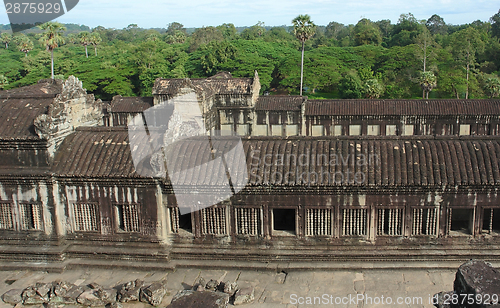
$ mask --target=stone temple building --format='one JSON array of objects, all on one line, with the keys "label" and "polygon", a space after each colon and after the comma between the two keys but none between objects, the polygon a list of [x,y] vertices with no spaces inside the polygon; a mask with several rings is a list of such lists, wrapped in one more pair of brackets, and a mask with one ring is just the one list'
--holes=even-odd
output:
[{"label": "stone temple building", "polygon": [[[220,73],[207,79],[156,79],[151,97],[114,97],[111,102],[103,102],[87,92],[73,75],[66,82],[43,80],[34,85],[0,92],[0,258],[5,262],[29,261],[35,264],[94,264],[113,261],[166,264],[176,260],[297,261],[389,261],[399,260],[460,261],[479,256],[487,260],[499,260],[500,249],[500,100],[311,100],[304,96],[259,96],[260,84],[257,72],[253,78],[234,78],[228,73]],[[232,189],[232,194],[215,205],[184,213],[179,210],[178,201],[185,195],[212,193],[222,189],[216,173],[233,176],[244,175],[244,185]],[[243,166],[231,168],[228,161],[221,171],[206,162],[207,140],[211,140],[208,153],[228,152],[233,140],[241,141]],[[160,149],[167,139],[175,144],[170,150],[168,167],[161,163],[156,154],[148,150],[152,143]],[[172,175],[176,165],[198,166],[195,172],[180,170],[174,181]],[[186,103],[199,108],[199,114],[175,112]],[[145,135],[130,134],[132,126],[141,127],[146,122]],[[202,134],[182,136],[182,126]]]}]

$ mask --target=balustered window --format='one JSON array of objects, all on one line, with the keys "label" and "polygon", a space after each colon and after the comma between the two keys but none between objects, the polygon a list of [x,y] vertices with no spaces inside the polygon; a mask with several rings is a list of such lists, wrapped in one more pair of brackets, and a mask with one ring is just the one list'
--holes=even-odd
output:
[{"label": "balustered window", "polygon": [[81,232],[94,232],[99,231],[99,216],[98,205],[94,203],[73,203],[74,226],[74,230]]},{"label": "balustered window", "polygon": [[178,233],[183,230],[184,231],[188,231],[186,232],[192,233],[191,213],[183,214],[185,215],[180,215],[179,209],[176,207],[171,207],[173,208],[169,208],[170,213],[171,227],[173,233]]},{"label": "balustered window", "polygon": [[377,230],[377,236],[398,236],[402,235],[403,213],[403,209],[397,208],[383,208],[377,210],[378,214],[377,217],[378,221]]},{"label": "balustered window", "polygon": [[42,230],[42,209],[41,204],[20,203],[21,230]]},{"label": "balustered window", "polygon": [[0,229],[7,230],[13,230],[14,228],[12,212],[12,204],[10,203],[0,203]]},{"label": "balustered window", "polygon": [[499,235],[500,233],[500,209],[498,208],[485,208],[483,211],[483,216],[482,233],[488,234]]},{"label": "balustered window", "polygon": [[242,235],[248,235],[255,236],[262,235],[262,214],[260,208],[236,208],[235,210],[236,218],[235,216],[236,222],[236,233]]},{"label": "balustered window", "polygon": [[217,208],[212,207],[208,208],[201,209],[202,225],[202,235],[222,235],[227,234],[226,213],[226,208],[220,207]]},{"label": "balustered window", "polygon": [[179,231],[179,209],[176,207],[170,207],[169,210],[171,225],[171,231],[174,233],[178,233]]},{"label": "balustered window", "polygon": [[139,232],[140,230],[139,223],[138,204],[115,204],[115,214],[118,230],[124,232]]},{"label": "balustered window", "polygon": [[306,236],[328,236],[332,235],[332,225],[331,227],[332,220],[331,209],[306,209]]},{"label": "balustered window", "polygon": [[342,236],[367,236],[367,209],[357,208],[343,208],[342,211]]},{"label": "balustered window", "polygon": [[412,225],[412,235],[418,236],[419,235],[437,235],[438,229],[437,231],[438,221],[438,208],[413,208]]}]

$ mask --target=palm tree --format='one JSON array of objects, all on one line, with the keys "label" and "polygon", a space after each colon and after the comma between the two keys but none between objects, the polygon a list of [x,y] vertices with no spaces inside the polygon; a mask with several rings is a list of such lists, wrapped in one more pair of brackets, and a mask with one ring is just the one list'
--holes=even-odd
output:
[{"label": "palm tree", "polygon": [[40,39],[41,42],[46,45],[46,50],[51,52],[51,78],[54,79],[54,56],[53,52],[55,48],[57,48],[60,44],[64,44],[64,39],[62,34],[66,29],[61,23],[55,22],[50,21],[39,26],[40,29],[46,31],[42,35]]},{"label": "palm tree", "polygon": [[94,46],[95,52],[95,56],[97,56],[97,45],[102,42],[102,39],[99,33],[97,32],[92,32],[90,36],[90,41],[93,46]]},{"label": "palm tree", "polygon": [[378,98],[383,94],[384,90],[383,86],[381,85],[377,79],[373,78],[374,79],[369,79],[364,82],[363,87],[363,91],[365,95],[366,98],[374,99]]},{"label": "palm tree", "polygon": [[90,33],[86,31],[82,31],[84,32],[80,32],[78,38],[79,36],[79,41],[85,48],[86,57],[88,58],[88,51],[87,46],[91,44],[91,40]]},{"label": "palm tree", "polygon": [[492,98],[500,96],[500,79],[497,78],[492,76],[493,77],[488,77],[485,82],[485,87],[487,95],[491,98]]},{"label": "palm tree", "polygon": [[428,98],[429,94],[437,85],[437,79],[433,72],[431,71],[421,72],[421,76],[419,79],[420,84],[422,89],[423,89],[423,98],[429,99]]},{"label": "palm tree", "polygon": [[24,36],[21,36],[17,42],[18,47],[19,51],[23,52],[25,53],[25,57],[27,57],[28,52],[32,50],[33,50],[34,46],[32,41],[27,36],[23,35]]},{"label": "palm tree", "polygon": [[0,75],[0,90],[4,90],[2,89],[9,84],[8,80],[4,75]]},{"label": "palm tree", "polygon": [[300,95],[302,95],[303,83],[303,74],[304,52],[304,45],[307,40],[311,38],[314,34],[316,29],[316,25],[310,20],[310,16],[306,14],[307,15],[300,15],[295,18],[292,21],[294,29],[294,33],[297,38],[302,44],[301,67]]},{"label": "palm tree", "polygon": [[8,49],[8,45],[12,38],[13,37],[9,34],[4,32],[0,36],[0,40],[5,44],[5,48]]}]

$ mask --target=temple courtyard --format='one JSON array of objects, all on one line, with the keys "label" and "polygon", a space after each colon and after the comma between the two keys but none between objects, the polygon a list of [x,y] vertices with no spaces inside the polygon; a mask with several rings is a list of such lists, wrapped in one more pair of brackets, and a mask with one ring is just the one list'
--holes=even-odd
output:
[{"label": "temple courtyard", "polygon": [[[94,268],[66,270],[62,272],[51,272],[27,270],[17,270],[1,271],[0,291],[1,295],[12,289],[23,289],[38,282],[47,283],[59,280],[82,286],[95,283],[108,288],[139,279],[149,282],[166,280],[167,292],[160,307],[167,307],[175,294],[181,290],[188,289],[197,284],[201,277],[208,282],[211,278],[218,281],[237,282],[240,287],[254,287],[255,299],[253,303],[240,305],[244,307],[268,308],[281,307],[285,308],[301,307],[433,307],[429,297],[438,292],[453,290],[453,283],[458,264],[450,264],[450,268],[413,268],[401,269],[377,267],[372,269],[366,266],[357,270],[350,270],[341,268],[320,270],[300,270],[288,269],[284,271],[274,270],[238,270],[228,266],[229,270],[201,268],[179,267],[172,271],[145,271],[114,268]],[[147,304],[139,302],[123,303],[123,307],[153,307]],[[0,307],[13,307],[1,302]]]}]

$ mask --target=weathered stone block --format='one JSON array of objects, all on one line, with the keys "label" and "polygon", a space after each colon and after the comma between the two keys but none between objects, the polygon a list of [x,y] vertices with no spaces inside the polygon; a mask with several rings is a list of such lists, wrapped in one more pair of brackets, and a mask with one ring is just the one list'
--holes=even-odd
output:
[{"label": "weathered stone block", "polygon": [[78,296],[77,301],[80,304],[87,306],[95,307],[96,306],[103,306],[107,303],[97,296],[96,291],[92,289],[91,289],[84,292]]},{"label": "weathered stone block", "polygon": [[476,295],[480,295],[481,301],[474,301],[474,305],[467,304],[467,300],[463,305],[461,300],[458,305],[451,305],[455,308],[463,308],[476,307],[480,308],[485,307],[494,307],[490,305],[486,305],[483,300],[489,297],[491,305],[491,296],[496,293],[500,297],[500,272],[484,261],[470,260],[460,266],[456,274],[454,285],[454,290],[456,294],[472,294],[475,299]]},{"label": "weathered stone block", "polygon": [[234,301],[234,305],[239,305],[244,304],[251,303],[255,300],[254,294],[255,292],[253,287],[249,287],[247,288],[243,288],[236,291]]},{"label": "weathered stone block", "polygon": [[32,305],[48,303],[49,299],[48,291],[44,296],[39,293],[43,293],[43,287],[41,291],[39,291],[36,285],[35,286],[31,286],[25,289],[22,294],[23,304],[28,305]]},{"label": "weathered stone block", "polygon": [[219,284],[219,282],[215,280],[212,279],[206,284],[205,289],[211,291],[215,291],[217,288]]},{"label": "weathered stone block", "polygon": [[140,301],[149,303],[150,304],[154,306],[158,306],[162,303],[163,298],[167,291],[165,286],[164,283],[160,282],[154,282],[154,283],[150,285],[147,287],[141,289],[140,294]]},{"label": "weathered stone block", "polygon": [[190,290],[184,290],[176,294],[172,300],[171,304],[166,308],[226,308],[229,302],[229,295],[225,293],[219,292],[206,291],[198,292]]},{"label": "weathered stone block", "polygon": [[55,282],[54,285],[53,290],[50,295],[50,302],[58,304],[76,304],[78,296],[79,296],[84,292],[83,288],[67,282]]},{"label": "weathered stone block", "polygon": [[284,283],[286,279],[287,274],[283,272],[276,274],[275,281],[279,284],[284,284]]},{"label": "weathered stone block", "polygon": [[21,297],[23,290],[21,289],[13,289],[8,291],[2,295],[2,300],[6,303],[13,305],[15,305],[22,302],[22,297]]},{"label": "weathered stone block", "polygon": [[235,282],[231,283],[227,281],[220,284],[223,284],[221,290],[223,292],[230,295],[231,297],[237,291],[238,287],[237,283]]},{"label": "weathered stone block", "polygon": [[145,283],[141,280],[138,279],[134,281],[131,281],[123,285],[122,286],[120,290],[118,291],[117,300],[121,302],[138,301],[139,299],[141,286],[142,288],[144,284]]}]

